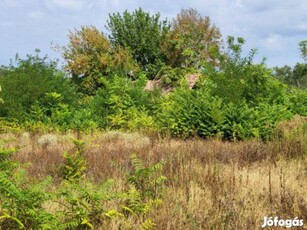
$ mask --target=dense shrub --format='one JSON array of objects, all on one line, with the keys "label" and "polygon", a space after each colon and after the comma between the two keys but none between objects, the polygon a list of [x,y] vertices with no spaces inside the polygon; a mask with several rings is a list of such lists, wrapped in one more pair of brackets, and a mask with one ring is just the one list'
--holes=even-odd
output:
[{"label": "dense shrub", "polygon": [[6,70],[0,77],[0,83],[3,89],[2,96],[5,102],[0,104],[0,116],[17,119],[19,121],[24,121],[28,119],[32,109],[32,107],[38,104],[48,111],[45,112],[50,115],[50,110],[55,106],[56,100],[61,100],[61,103],[65,104],[74,105],[77,97],[77,95],[69,80],[64,73],[56,69],[56,63],[48,60],[47,58],[42,58],[37,55],[34,56],[28,55],[26,59],[24,60],[18,58],[16,66],[12,65],[6,68]]},{"label": "dense shrub", "polygon": [[234,140],[235,139],[260,138],[268,139],[280,121],[291,118],[292,114],[286,106],[276,104],[270,105],[266,103],[260,103],[254,107],[250,105],[243,100],[239,103],[230,103],[220,98],[211,96],[206,90],[202,89],[192,90],[182,89],[178,89],[163,102],[161,109],[161,113],[159,116],[162,128],[166,132],[170,131],[173,136],[186,137],[197,135],[203,137],[210,137],[217,136],[226,139]]},{"label": "dense shrub", "polygon": [[289,103],[291,111],[295,114],[298,114],[303,116],[307,116],[307,90],[301,90],[293,88],[289,92]]},{"label": "dense shrub", "polygon": [[160,85],[164,87],[174,87],[179,85],[180,80],[184,78],[188,71],[184,69],[180,68],[173,68],[169,66],[163,66],[159,71],[156,76],[155,79],[159,79],[160,81]]},{"label": "dense shrub", "polygon": [[154,93],[143,90],[147,80],[144,77],[136,81],[132,81],[131,79],[123,78],[115,76],[112,80],[107,81],[104,88],[100,89],[97,93],[92,102],[92,109],[98,122],[101,127],[108,128],[106,127],[121,129],[130,129],[154,128],[155,124],[152,116],[154,115],[158,100],[158,92]]},{"label": "dense shrub", "polygon": [[[257,50],[251,50],[248,56],[242,56],[244,38],[227,37],[225,48],[221,44],[221,36],[219,30],[207,17],[203,17],[192,9],[181,11],[170,26],[167,21],[160,21],[160,14],[151,15],[140,8],[131,13],[127,11],[111,15],[107,24],[110,34],[108,38],[94,26],[84,26],[80,29],[69,33],[69,44],[63,48],[68,74],[56,68],[57,63],[41,57],[28,55],[25,60],[16,57],[16,64],[0,68],[0,83],[2,87],[0,104],[1,130],[19,131],[21,126],[31,131],[63,131],[74,130],[80,138],[82,133],[96,129],[118,129],[128,131],[148,130],[166,133],[185,138],[193,136],[207,137],[218,137],[229,140],[256,138],[269,139],[279,122],[289,119],[296,114],[307,116],[307,94],[303,87],[306,71],[306,63],[296,65],[293,70],[289,68],[279,69],[275,68],[275,72],[268,68],[264,62],[258,63],[253,62]],[[306,42],[300,43],[302,56],[305,60]],[[192,80],[197,79],[196,86],[187,75],[196,72]],[[153,82],[148,82],[147,78],[154,78]],[[292,85],[301,86],[300,90]]]},{"label": "dense shrub", "polygon": [[238,103],[242,100],[244,100],[249,104],[255,106],[260,102],[275,103],[283,103],[285,97],[286,87],[281,83],[272,77],[271,70],[266,67],[264,63],[254,64],[253,61],[256,51],[252,49],[250,53],[247,57],[242,57],[242,47],[245,41],[240,37],[236,40],[232,37],[228,37],[228,46],[226,54],[218,54],[217,53],[220,65],[217,69],[209,65],[204,66],[203,74],[208,77],[211,82],[208,86],[211,95],[221,98],[228,102]]}]

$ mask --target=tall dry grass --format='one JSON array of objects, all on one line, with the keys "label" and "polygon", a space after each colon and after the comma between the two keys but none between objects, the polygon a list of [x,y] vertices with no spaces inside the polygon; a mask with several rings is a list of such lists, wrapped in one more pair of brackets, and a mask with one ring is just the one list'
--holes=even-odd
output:
[{"label": "tall dry grass", "polygon": [[[284,219],[299,217],[307,221],[307,140],[304,132],[296,133],[296,129],[288,130],[285,123],[280,129],[277,139],[265,143],[259,140],[240,142],[224,142],[220,140],[208,140],[194,139],[185,141],[167,138],[162,139],[155,135],[147,136],[136,133],[123,133],[119,132],[95,133],[83,136],[86,143],[87,176],[94,181],[98,182],[111,178],[115,178],[118,187],[124,187],[125,174],[131,167],[129,156],[134,152],[146,163],[154,163],[163,159],[167,162],[162,173],[168,178],[167,187],[162,206],[150,212],[149,217],[156,223],[156,229],[259,229],[265,216],[277,216]],[[63,161],[63,152],[72,150],[73,146],[70,140],[75,134],[60,135],[56,134],[48,135],[53,141],[48,141],[46,135],[43,143],[41,135],[21,133],[22,134],[2,134],[0,139],[11,139],[4,145],[8,146],[18,146],[21,150],[13,157],[22,162],[31,164],[28,168],[29,175],[34,178],[39,178],[52,175],[57,183],[61,176],[60,167]],[[113,220],[100,229],[118,229],[122,225],[121,220]]]}]

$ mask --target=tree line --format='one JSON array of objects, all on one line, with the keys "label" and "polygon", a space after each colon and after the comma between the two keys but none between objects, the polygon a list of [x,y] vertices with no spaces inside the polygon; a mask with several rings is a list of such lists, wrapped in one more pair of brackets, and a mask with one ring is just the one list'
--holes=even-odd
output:
[{"label": "tree line", "polygon": [[[256,50],[252,50],[246,57],[241,53],[245,42],[244,38],[235,38],[230,36],[224,41],[219,29],[208,17],[204,17],[194,9],[182,10],[172,21],[161,19],[160,13],[152,14],[139,8],[132,12],[127,12],[110,14],[105,26],[109,33],[103,33],[93,26],[84,26],[68,33],[68,45],[61,47],[66,66],[59,71],[56,62],[41,56],[38,51],[35,55],[29,55],[24,59],[17,57],[14,64],[0,67],[1,98],[5,102],[0,104],[1,123],[32,129],[60,130],[64,131],[72,129],[84,131],[94,129],[150,130],[182,137],[198,136],[207,137],[219,136],[225,139],[270,138],[279,122],[290,119],[296,114],[307,116],[306,72],[306,47],[307,41],[302,41],[299,45],[303,62],[293,67],[284,67],[268,68],[264,62],[255,63]],[[196,84],[191,91],[187,84],[186,75],[195,74],[199,77]],[[159,86],[152,91],[144,90],[147,80],[158,80]],[[167,95],[161,90],[165,85],[173,89]]]}]

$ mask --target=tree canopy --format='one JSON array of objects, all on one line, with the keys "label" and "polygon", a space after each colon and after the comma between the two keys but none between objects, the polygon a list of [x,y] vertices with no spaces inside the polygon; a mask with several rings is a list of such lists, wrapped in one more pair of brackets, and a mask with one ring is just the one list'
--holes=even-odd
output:
[{"label": "tree canopy", "polygon": [[188,9],[186,10],[182,10],[173,21],[171,25],[171,29],[167,35],[162,47],[163,52],[167,58],[167,64],[168,64],[174,67],[191,67],[199,69],[204,62],[208,62],[215,63],[214,55],[211,53],[213,49],[218,50],[222,42],[219,28],[212,24],[209,16],[203,17],[194,9]]},{"label": "tree canopy", "polygon": [[74,32],[70,32],[68,36],[69,40],[69,44],[64,49],[64,53],[63,55],[67,63],[66,68],[71,73],[73,82],[77,85],[80,91],[89,95],[93,95],[97,89],[103,85],[103,80],[101,79],[111,74],[117,72],[126,75],[130,72],[136,70],[138,68],[129,51],[123,47],[116,46],[112,46],[103,33],[93,26],[84,26],[79,30],[75,30]]},{"label": "tree canopy", "polygon": [[169,23],[165,20],[161,21],[159,13],[152,15],[148,12],[146,12],[139,8],[132,12],[128,12],[127,10],[122,14],[118,13],[114,13],[109,15],[109,19],[106,27],[110,33],[109,37],[112,43],[116,45],[119,45],[130,50],[135,60],[145,69],[147,65],[152,64],[156,64],[160,62],[164,59],[160,47],[165,35],[169,29]]}]

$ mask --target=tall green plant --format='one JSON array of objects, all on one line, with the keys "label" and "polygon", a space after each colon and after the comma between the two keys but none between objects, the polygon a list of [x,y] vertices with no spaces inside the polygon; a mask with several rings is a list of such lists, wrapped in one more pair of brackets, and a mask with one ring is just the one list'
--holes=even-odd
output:
[{"label": "tall green plant", "polygon": [[49,178],[36,183],[30,183],[24,170],[19,169],[19,163],[11,160],[11,156],[15,151],[15,149],[0,149],[0,229],[54,229],[57,224],[55,217],[43,208],[44,203],[50,200],[51,196],[45,189],[51,181]]},{"label": "tall green plant", "polygon": [[210,83],[209,87],[211,95],[220,97],[227,102],[239,103],[244,100],[249,104],[254,106],[261,102],[266,101],[269,103],[282,102],[284,98],[285,87],[275,79],[272,76],[271,70],[266,67],[264,63],[256,64],[253,63],[256,50],[251,50],[250,54],[246,57],[242,56],[242,52],[245,41],[243,38],[228,37],[227,44],[227,48],[224,53],[217,53],[219,61],[219,67],[215,68],[209,64],[204,67],[203,75],[208,76]]},{"label": "tall green plant", "polygon": [[140,8],[132,12],[128,12],[127,10],[121,14],[119,13],[110,14],[109,19],[107,23],[107,28],[110,33],[110,38],[112,43],[128,49],[130,50],[135,60],[146,70],[146,66],[150,64],[157,64],[161,61],[163,61],[163,56],[161,51],[160,46],[163,40],[165,33],[169,30],[169,26],[166,20],[162,21],[160,19],[160,15],[159,13],[152,15],[148,12],[146,12]]},{"label": "tall green plant", "polygon": [[0,103],[0,116],[12,119],[16,119],[20,122],[24,122],[25,120],[29,119],[31,111],[31,107],[38,103],[48,110],[50,105],[48,103],[48,95],[53,93],[60,94],[62,98],[62,103],[73,105],[78,97],[67,76],[56,68],[57,63],[53,61],[50,61],[47,57],[41,58],[38,53],[35,55],[28,55],[26,59],[17,58],[15,65],[8,66],[7,69],[0,78],[0,85],[5,89],[2,93],[2,97],[5,102],[5,104]]},{"label": "tall green plant", "polygon": [[64,164],[62,168],[62,172],[63,178],[69,181],[75,181],[80,179],[84,177],[85,175],[86,166],[85,151],[85,142],[78,140],[73,140],[73,141],[75,145],[75,152],[71,153],[65,152],[64,155]]},{"label": "tall green plant", "polygon": [[155,92],[153,93],[143,90],[147,81],[143,77],[135,81],[125,78],[115,76],[114,78],[106,83],[104,88],[99,90],[98,91],[91,104],[93,113],[98,121],[100,126],[104,128],[131,129],[144,129],[148,128],[152,129],[155,127],[155,123],[153,119],[154,114],[158,105],[159,93]]}]

